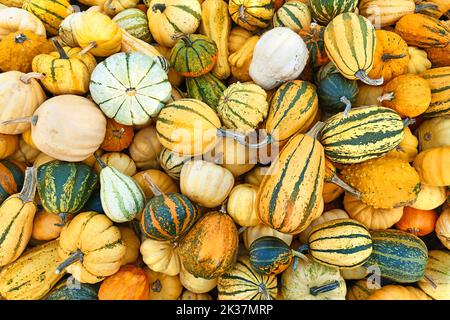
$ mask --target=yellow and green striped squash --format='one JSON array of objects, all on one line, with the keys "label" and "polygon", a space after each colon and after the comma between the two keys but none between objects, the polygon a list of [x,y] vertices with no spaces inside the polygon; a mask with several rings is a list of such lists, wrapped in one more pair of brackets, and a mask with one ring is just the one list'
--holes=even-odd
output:
[{"label": "yellow and green striped squash", "polygon": [[344,164],[360,163],[370,159],[377,158],[382,156],[399,145],[403,138],[404,132],[402,119],[396,112],[389,108],[374,106],[356,108],[351,110],[345,118],[342,112],[331,117],[325,121],[325,125],[321,133],[320,140],[325,150],[325,154],[331,161]]},{"label": "yellow and green striped squash", "polygon": [[164,147],[161,152],[158,159],[161,167],[170,177],[176,180],[180,180],[181,170],[185,162],[189,161],[192,158],[188,156],[187,157],[183,157],[172,151]]},{"label": "yellow and green striped squash", "polygon": [[122,11],[115,15],[112,20],[117,23],[119,27],[127,31],[130,35],[148,43],[151,43],[153,39],[150,32],[146,13],[139,9],[135,8],[130,8]]},{"label": "yellow and green striped squash", "polygon": [[74,12],[73,8],[67,0],[25,0],[23,4],[22,8],[32,13],[42,21],[44,25],[47,32],[52,35],[57,35],[61,22],[68,16]]},{"label": "yellow and green striped squash", "polygon": [[308,239],[308,245],[311,256],[317,261],[323,264],[330,266],[348,269],[354,268],[363,264],[369,257],[372,251],[372,241],[371,236],[368,230],[364,225],[353,219],[336,219],[316,226],[312,229]]},{"label": "yellow and green striped squash", "polygon": [[427,80],[430,86],[431,90],[431,101],[430,105],[423,115],[425,117],[450,116],[450,66],[446,67],[434,68],[428,70],[421,74],[422,77]]},{"label": "yellow and green striped squash", "polygon": [[309,3],[311,10],[312,17],[320,24],[325,26],[331,21],[338,15],[345,12],[354,12],[358,4],[358,0],[309,0]]},{"label": "yellow and green striped squash", "polygon": [[428,255],[428,262],[425,271],[425,275],[434,283],[430,283],[427,279],[423,278],[418,282],[418,286],[427,294],[436,300],[450,300],[450,250],[431,250]]},{"label": "yellow and green striped squash", "polygon": [[327,25],[324,35],[325,48],[328,56],[340,72],[347,78],[353,80],[358,79],[369,85],[381,85],[384,79],[371,79],[368,75],[373,66],[376,41],[375,29],[368,19],[353,13],[346,12],[341,14],[336,17]]},{"label": "yellow and green striped squash", "polygon": [[284,3],[282,7],[277,10],[273,17],[273,27],[286,27],[291,29],[296,32],[309,27],[311,23],[311,15],[308,6],[304,3],[296,1],[293,1]]},{"label": "yellow and green striped squash", "polygon": [[268,27],[273,18],[274,12],[274,0],[230,0],[228,4],[228,10],[231,17],[234,22],[245,29],[251,31],[255,31],[259,28],[264,28]]},{"label": "yellow and green striped squash", "polygon": [[204,75],[197,77],[186,77],[186,87],[188,95],[191,98],[203,101],[215,110],[223,93],[226,89],[226,85],[211,72]]}]

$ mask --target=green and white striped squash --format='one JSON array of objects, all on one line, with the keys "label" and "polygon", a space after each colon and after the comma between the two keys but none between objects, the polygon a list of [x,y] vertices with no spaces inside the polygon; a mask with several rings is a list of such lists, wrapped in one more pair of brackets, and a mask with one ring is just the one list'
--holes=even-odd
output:
[{"label": "green and white striped squash", "polygon": [[137,52],[132,52],[128,53],[118,53],[109,57],[97,65],[92,74],[89,88],[93,99],[99,106],[106,116],[113,119],[120,124],[129,125],[139,125],[146,124],[152,117],[156,116],[165,104],[171,97],[172,88],[168,80],[168,76],[157,61],[157,59]]},{"label": "green and white striped squash", "polygon": [[98,300],[98,296],[99,284],[93,284],[81,283],[76,280],[71,276],[68,278],[63,280],[53,288],[51,292],[46,296],[45,300]]},{"label": "green and white striped squash", "polygon": [[274,300],[277,295],[277,279],[276,275],[262,275],[258,273],[252,268],[248,257],[244,256],[240,256],[233,268],[219,277],[217,282],[218,300]]},{"label": "green and white striped squash", "polygon": [[329,266],[348,269],[354,268],[364,264],[371,254],[372,250],[372,241],[371,236],[368,230],[364,225],[353,219],[337,219],[320,224],[312,228],[308,238],[308,245],[309,251],[314,260]]},{"label": "green and white striped squash", "polygon": [[325,125],[321,133],[320,141],[324,147],[326,156],[333,162],[345,164],[360,163],[373,158],[379,158],[399,145],[404,135],[404,126],[401,118],[393,109],[377,106],[355,108],[351,110],[345,118],[342,113],[336,114],[325,121]]},{"label": "green and white striped squash", "polygon": [[426,246],[422,240],[416,236],[409,233],[397,230],[389,229],[380,231],[371,231],[373,246],[372,254],[364,265],[376,272],[379,270],[381,277],[400,283],[413,283],[418,281],[423,278],[428,259],[428,251]]},{"label": "green and white striped squash", "polygon": [[[425,270],[425,274],[428,279],[422,278],[418,283],[419,287],[427,294],[431,297],[436,300],[450,300],[450,250],[431,250],[428,255],[428,262]],[[430,279],[432,282],[431,284]]]},{"label": "green and white striped squash", "polygon": [[297,1],[291,1],[283,4],[276,12],[273,17],[273,27],[286,27],[296,32],[309,27],[311,23],[311,14],[308,6],[304,3]]},{"label": "green and white striped squash", "polygon": [[121,28],[127,31],[131,35],[148,43],[152,43],[153,39],[149,29],[147,17],[146,13],[139,9],[135,8],[130,8],[122,11],[115,15],[112,20],[116,22]]},{"label": "green and white striped squash", "polygon": [[347,106],[355,103],[358,92],[359,91],[357,81],[347,79],[337,72],[324,78],[317,86],[317,92],[319,100],[319,105],[326,115],[332,115],[344,111]]},{"label": "green and white striped squash", "polygon": [[172,178],[176,180],[180,180],[181,170],[185,162],[189,161],[192,158],[189,156],[182,156],[164,147],[161,152],[159,156],[159,161],[160,165],[165,172]]},{"label": "green and white striped squash", "polygon": [[320,24],[325,26],[337,16],[342,13],[347,12],[354,12],[356,9],[358,4],[358,0],[309,0],[309,3],[312,17]]},{"label": "green and white striped squash", "polygon": [[223,93],[226,89],[225,84],[219,79],[211,73],[206,74],[198,77],[186,77],[186,85],[188,96],[191,98],[203,101],[212,108],[215,110]]}]

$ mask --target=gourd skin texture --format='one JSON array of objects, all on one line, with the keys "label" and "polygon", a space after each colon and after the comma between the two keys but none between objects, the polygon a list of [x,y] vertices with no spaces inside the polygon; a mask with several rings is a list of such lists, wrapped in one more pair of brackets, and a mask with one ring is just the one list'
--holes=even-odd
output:
[{"label": "gourd skin texture", "polygon": [[325,27],[319,25],[312,22],[309,27],[306,28],[299,31],[299,34],[302,38],[307,46],[309,53],[309,64],[314,68],[316,68],[326,64],[330,61],[327,54],[325,50],[324,35]]},{"label": "gourd skin texture", "polygon": [[272,237],[262,237],[254,241],[249,248],[249,256],[251,267],[260,274],[265,275],[276,275],[281,273],[289,267],[294,257],[288,245],[282,240],[276,237]]},{"label": "gourd skin texture", "polygon": [[186,77],[186,82],[187,92],[189,96],[194,99],[201,100],[207,104],[215,110],[223,93],[227,88],[220,80],[211,73],[208,73],[199,77]]},{"label": "gourd skin texture", "polygon": [[339,74],[331,74],[323,79],[319,84],[317,92],[318,94],[321,109],[325,111],[328,114],[333,115],[339,112],[344,111],[346,107],[346,103],[342,102],[342,97],[347,98],[351,104],[355,103],[358,90],[358,86],[356,81],[348,79]]},{"label": "gourd skin texture", "polygon": [[316,20],[323,25],[327,25],[331,21],[338,15],[345,12],[354,12],[358,5],[358,1],[354,0],[310,0],[309,3],[311,10],[312,17]]},{"label": "gourd skin texture", "polygon": [[117,23],[120,27],[124,29],[128,32],[133,36],[139,39],[148,43],[152,42],[152,37],[148,25],[147,14],[139,9],[133,8],[128,8],[115,15],[112,20]]},{"label": "gourd skin texture", "polygon": [[428,119],[421,123],[416,132],[419,144],[419,148],[421,151],[437,147],[446,146],[450,146],[450,117],[436,117],[434,118]]},{"label": "gourd skin texture", "polygon": [[240,46],[239,46],[235,52],[231,53],[228,59],[231,67],[231,72],[234,77],[239,81],[243,82],[252,81],[252,79],[250,76],[249,71],[253,56],[254,50],[258,41],[260,38],[257,34],[246,39],[244,43]]},{"label": "gourd skin texture", "polygon": [[55,286],[49,294],[45,298],[45,300],[98,300],[98,289],[99,289],[97,285],[85,284],[77,282],[73,277],[71,278],[65,279]]},{"label": "gourd skin texture", "polygon": [[298,32],[305,28],[309,27],[311,23],[311,14],[307,5],[304,3],[296,1],[292,1],[290,2],[286,2],[281,8],[277,10],[273,17],[273,27],[287,27],[291,29],[296,32]]},{"label": "gourd skin texture", "polygon": [[450,252],[447,250],[433,250],[429,252],[427,266],[425,270],[425,274],[432,280],[437,287],[435,288],[425,279],[419,279],[418,285],[424,292],[436,300],[450,300]]},{"label": "gourd skin texture", "polygon": [[408,46],[408,51],[410,59],[408,65],[408,70],[407,72],[411,74],[420,74],[424,72],[432,67],[432,64],[427,57],[427,52],[416,47],[412,46]]},{"label": "gourd skin texture", "polygon": [[140,249],[140,252],[142,256],[144,263],[152,270],[156,272],[160,272],[172,276],[174,276],[180,273],[181,264],[180,259],[178,254],[175,250],[173,243],[168,241],[163,241],[147,239],[142,242]]}]

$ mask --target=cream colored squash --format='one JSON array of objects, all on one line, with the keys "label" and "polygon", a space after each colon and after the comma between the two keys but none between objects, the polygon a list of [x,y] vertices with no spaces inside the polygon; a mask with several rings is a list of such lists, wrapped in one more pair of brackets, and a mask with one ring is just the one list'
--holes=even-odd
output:
[{"label": "cream colored squash", "polygon": [[241,226],[249,227],[258,225],[260,222],[257,209],[257,201],[258,187],[251,184],[241,184],[234,187],[231,192],[228,199],[227,206],[227,210],[228,214],[232,217],[235,222]]},{"label": "cream colored squash", "polygon": [[446,206],[440,215],[437,221],[436,220],[435,231],[437,236],[443,245],[448,249],[450,249],[450,207]]},{"label": "cream colored squash", "polygon": [[408,51],[410,56],[410,59],[408,65],[408,73],[413,74],[420,74],[425,71],[431,68],[432,67],[432,63],[428,60],[426,52],[416,47],[410,47],[412,46],[408,47]]},{"label": "cream colored squash", "polygon": [[[111,153],[106,153],[101,156],[101,160],[108,166],[114,167],[119,171],[129,176],[133,176],[137,171],[135,162],[127,154],[118,152],[109,152]],[[97,162],[94,167],[95,171],[98,173],[100,172],[101,168],[100,164]]]},{"label": "cream colored squash", "polygon": [[150,239],[146,239],[141,243],[140,250],[144,263],[152,270],[158,272],[164,273],[168,275],[173,276],[180,274],[180,265],[181,265],[179,257],[175,250],[174,246],[175,245],[168,241],[159,241]]},{"label": "cream colored squash", "polygon": [[46,36],[46,31],[44,25],[41,20],[31,13],[23,9],[12,7],[0,11],[0,40],[7,35],[14,32],[27,30],[31,31],[35,34],[41,36]]},{"label": "cream colored squash", "polygon": [[159,168],[159,162],[158,157],[161,152],[163,147],[160,143],[157,137],[156,130],[155,126],[151,126],[140,130],[136,133],[132,142],[129,148],[130,155],[135,162],[137,167],[142,170],[155,168]]},{"label": "cream colored squash", "polygon": [[368,270],[367,268],[363,266],[359,266],[359,267],[351,269],[340,269],[340,272],[342,276],[345,280],[357,280],[364,279],[368,274]]},{"label": "cream colored squash", "polygon": [[211,279],[207,279],[196,277],[188,272],[182,267],[181,268],[180,273],[179,275],[181,283],[185,288],[194,293],[205,293],[210,291],[216,287],[217,283],[217,278]]},{"label": "cream colored squash", "polygon": [[446,192],[445,187],[429,186],[421,183],[421,187],[417,198],[415,202],[410,206],[416,209],[425,210],[432,210],[438,207],[443,204],[446,200]]}]

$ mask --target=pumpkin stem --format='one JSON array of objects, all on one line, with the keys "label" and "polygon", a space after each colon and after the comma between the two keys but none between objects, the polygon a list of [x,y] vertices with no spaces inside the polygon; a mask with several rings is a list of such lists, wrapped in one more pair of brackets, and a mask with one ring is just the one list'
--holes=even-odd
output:
[{"label": "pumpkin stem", "polygon": [[247,21],[245,13],[245,9],[246,9],[244,5],[241,5],[238,10],[239,18],[241,20],[247,23]]},{"label": "pumpkin stem", "polygon": [[438,6],[436,4],[432,3],[420,3],[422,4],[417,4],[415,7],[415,13],[417,13],[419,12],[427,9],[438,10]]},{"label": "pumpkin stem", "polygon": [[22,201],[23,203],[32,202],[34,199],[36,190],[37,174],[37,168],[33,167],[27,167],[25,171],[25,176],[23,186],[18,196]]},{"label": "pumpkin stem", "polygon": [[226,208],[227,206],[227,200],[228,202],[227,198],[221,205],[221,207],[219,211],[220,212],[224,214],[228,213],[227,212]]},{"label": "pumpkin stem", "polygon": [[52,42],[58,53],[60,57],[60,59],[69,59],[69,58],[66,53],[64,49],[59,42],[55,38],[51,38]]},{"label": "pumpkin stem", "polygon": [[316,139],[317,139],[317,137],[324,127],[326,123],[318,121],[306,134],[307,135]]},{"label": "pumpkin stem", "polygon": [[106,168],[108,166],[105,163],[97,153],[96,151],[94,154],[94,156],[96,160],[99,164],[102,169]]},{"label": "pumpkin stem", "polygon": [[382,61],[384,62],[388,62],[389,60],[396,59],[400,59],[406,57],[406,54],[401,54],[397,55],[389,54],[386,53],[382,55]]},{"label": "pumpkin stem", "polygon": [[157,3],[152,6],[152,10],[155,14],[158,11],[162,12],[161,13],[165,11],[166,7],[167,6],[163,3]]},{"label": "pumpkin stem", "polygon": [[246,140],[246,136],[242,134],[221,128],[219,128],[217,134],[222,137],[225,137],[232,138],[238,142],[240,144],[252,149],[258,149],[263,147],[267,145],[272,141],[272,137],[270,134],[266,136],[263,140],[257,143],[248,143]]},{"label": "pumpkin stem", "polygon": [[60,217],[61,221],[61,223],[55,224],[54,225],[58,227],[63,227],[65,224],[67,220],[67,214],[65,213],[59,213],[58,216]]},{"label": "pumpkin stem", "polygon": [[377,86],[382,85],[384,80],[383,77],[377,78],[379,79],[374,79],[370,78],[364,70],[359,70],[355,73],[355,77],[362,81],[364,83],[373,86]]},{"label": "pumpkin stem", "polygon": [[319,294],[328,292],[333,290],[339,287],[340,283],[336,280],[328,284],[322,285],[324,286],[312,287],[310,289],[310,294],[314,296],[316,296]]},{"label": "pumpkin stem", "polygon": [[35,116],[23,117],[14,119],[1,122],[0,124],[5,125],[19,123],[30,123],[35,126],[38,120],[38,116],[37,115],[33,115]]},{"label": "pumpkin stem", "polygon": [[238,230],[238,234],[242,234],[248,227],[242,227]]},{"label": "pumpkin stem", "polygon": [[351,101],[345,96],[341,96],[339,100],[343,103],[345,104],[345,110],[343,112],[343,117],[344,119],[347,118],[350,111],[352,107]]},{"label": "pumpkin stem", "polygon": [[359,199],[362,197],[361,192],[353,188],[341,179],[335,174],[334,174],[330,182],[340,187],[350,194],[358,198]]},{"label": "pumpkin stem", "polygon": [[152,285],[151,291],[152,290],[154,292],[160,292],[162,288],[162,285],[159,279],[155,281]]},{"label": "pumpkin stem", "polygon": [[382,102],[388,100],[386,101],[391,101],[393,100],[395,96],[394,92],[389,92],[385,94],[382,94],[384,95],[378,97],[377,100],[377,101]]},{"label": "pumpkin stem", "polygon": [[260,294],[264,294],[265,296],[265,300],[272,300],[270,296],[269,292],[265,284],[263,283],[262,283],[258,285],[258,293]]},{"label": "pumpkin stem", "polygon": [[149,187],[155,196],[160,196],[164,194],[161,190],[146,172],[145,174],[144,172],[143,176],[144,180],[148,183]]},{"label": "pumpkin stem", "polygon": [[84,48],[78,53],[78,57],[81,57],[82,56],[97,46],[97,43],[94,41],[91,42]]},{"label": "pumpkin stem", "polygon": [[25,74],[20,77],[20,79],[23,83],[28,84],[30,84],[32,78],[33,79],[37,79],[41,80],[45,78],[45,75],[41,73],[34,72],[30,72],[30,73]]},{"label": "pumpkin stem", "polygon": [[435,282],[429,277],[425,274],[424,273],[424,278],[435,290],[437,287],[437,286]]},{"label": "pumpkin stem", "polygon": [[14,39],[15,43],[21,44],[27,40],[28,40],[28,39],[25,34],[21,33],[20,33],[16,35]]},{"label": "pumpkin stem", "polygon": [[406,127],[407,127],[415,123],[417,121],[414,119],[410,118],[406,118],[401,122],[403,122],[403,126]]},{"label": "pumpkin stem", "polygon": [[413,228],[408,228],[407,231],[412,234],[417,236],[420,231],[420,229],[415,227],[411,227]]},{"label": "pumpkin stem", "polygon": [[184,42],[185,46],[191,47],[192,46],[192,42],[189,37],[189,36],[181,32],[178,32],[174,34],[170,37],[175,41],[180,39]]},{"label": "pumpkin stem", "polygon": [[55,273],[58,274],[59,274],[66,268],[70,265],[78,261],[83,261],[84,254],[83,253],[80,249],[78,249],[73,253],[64,261],[57,267]]}]

